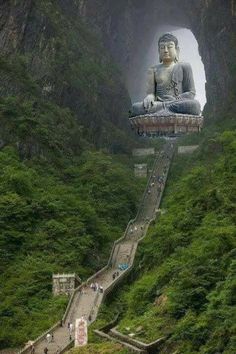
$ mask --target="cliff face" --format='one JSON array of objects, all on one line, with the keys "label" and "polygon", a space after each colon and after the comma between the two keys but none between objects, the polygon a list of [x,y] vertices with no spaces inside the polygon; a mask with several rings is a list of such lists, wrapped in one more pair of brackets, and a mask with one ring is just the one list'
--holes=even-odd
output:
[{"label": "cliff face", "polygon": [[[16,1],[0,1],[0,42],[1,58],[7,57],[12,60],[13,74],[9,76],[9,69],[1,65],[2,81],[0,91],[2,96],[26,92],[32,96],[32,85],[38,87],[37,95],[55,103],[62,107],[67,107],[76,115],[78,123],[84,125],[86,138],[99,146],[110,145],[115,136],[109,138],[113,125],[118,129],[115,135],[119,136],[119,129],[127,129],[127,112],[130,102],[120,74],[114,67],[104,48],[108,50],[119,66],[126,81],[136,85],[138,72],[142,70],[143,61],[156,33],[163,25],[189,28],[196,37],[205,68],[207,83],[207,116],[214,116],[235,101],[232,92],[235,82],[235,73],[234,54],[236,50],[235,34],[236,30],[236,7],[235,0],[228,1],[194,0],[151,0],[147,2],[130,0],[116,2],[112,0],[101,1],[97,0],[82,0],[66,1],[58,0],[52,4],[50,1],[35,1],[30,0]],[[31,86],[27,88],[22,81],[30,74]],[[17,74],[15,67],[21,63],[21,77]],[[102,39],[100,44],[98,38]]]},{"label": "cliff face", "polygon": [[1,1],[0,6],[0,42],[1,52],[7,54],[13,53],[22,50],[22,44],[25,32],[26,32],[29,15],[32,7],[32,0],[24,0],[20,2],[11,2]]},{"label": "cliff face", "polygon": [[111,244],[122,232],[126,224],[136,211],[136,203],[144,184],[134,179],[131,159],[108,156],[108,152],[119,153],[129,150],[129,142],[127,115],[129,100],[119,72],[110,59],[98,37],[81,19],[79,2],[70,0],[51,1],[47,0],[0,0],[0,209],[0,285],[0,315],[4,326],[0,326],[0,348],[20,346],[30,338],[35,338],[63,316],[67,299],[51,299],[51,273],[56,272],[75,272],[85,279],[106,263]]},{"label": "cliff face", "polygon": [[[57,1],[53,3],[49,1],[34,1],[30,0],[16,1],[0,1],[0,45],[1,55],[0,59],[1,83],[0,91],[2,98],[12,96],[33,101],[34,106],[42,102],[51,102],[63,108],[69,108],[79,125],[83,125],[83,131],[85,139],[99,147],[104,146],[113,149],[112,144],[120,134],[120,129],[127,129],[127,113],[129,106],[129,99],[120,75],[96,35],[81,21],[80,10],[80,1]],[[6,139],[5,131],[2,127],[4,138]]]},{"label": "cliff face", "polygon": [[[198,41],[200,54],[202,58],[205,68],[207,83],[207,102],[206,111],[214,116],[223,105],[224,109],[229,103],[229,96],[232,100],[232,95],[231,90],[235,83],[235,68],[234,59],[236,51],[236,43],[235,39],[236,27],[236,4],[235,0],[222,1],[220,0],[213,1],[209,0],[171,0],[165,1],[161,0],[137,1],[132,0],[128,1],[122,1],[116,4],[112,0],[103,2],[88,0],[81,5],[81,14],[90,22],[100,30],[105,44],[122,68],[127,81],[135,80],[135,76],[142,66],[143,57],[152,43],[154,35],[162,25],[167,25],[188,28],[192,31]],[[98,16],[93,15],[98,12]]]}]

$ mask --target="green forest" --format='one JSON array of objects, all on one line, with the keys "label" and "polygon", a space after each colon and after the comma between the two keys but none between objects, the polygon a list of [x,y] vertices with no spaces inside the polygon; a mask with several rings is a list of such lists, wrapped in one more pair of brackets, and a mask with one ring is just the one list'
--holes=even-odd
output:
[{"label": "green forest", "polygon": [[[55,5],[50,2],[38,1],[32,15],[36,25],[38,20],[45,22],[50,29],[50,35],[43,32],[39,48],[35,45],[23,54],[19,52],[0,56],[1,87],[0,108],[0,261],[0,348],[19,347],[29,340],[35,338],[57,321],[61,319],[68,301],[67,297],[52,297],[52,274],[62,272],[77,273],[83,281],[106,264],[113,242],[123,234],[127,223],[135,215],[146,181],[134,179],[133,167],[135,160],[131,155],[131,148],[139,145],[130,134],[121,129],[122,116],[128,109],[129,100],[123,91],[118,70],[104,50],[98,38],[82,23],[69,18],[61,11],[55,11]],[[121,104],[115,104],[118,93]],[[37,57],[37,66],[33,63]],[[65,71],[64,62],[68,63]],[[48,89],[51,84],[53,92]],[[75,104],[78,100],[79,109]]]},{"label": "green forest", "polygon": [[144,187],[143,181],[138,182],[133,176],[133,170],[128,164],[120,163],[118,157],[112,157],[101,152],[91,151],[86,151],[73,161],[61,161],[60,169],[45,161],[20,161],[18,154],[12,147],[5,147],[0,153],[1,176],[0,181],[0,217],[1,236],[0,240],[1,254],[1,299],[0,304],[1,319],[5,325],[1,327],[1,343],[2,347],[21,344],[29,338],[33,338],[56,321],[61,318],[67,302],[67,298],[52,298],[52,273],[75,272],[80,275],[83,280],[106,264],[110,249],[113,241],[121,236],[129,219],[134,216],[139,198]]},{"label": "green forest", "polygon": [[[218,353],[232,354],[236,352],[236,315],[235,311],[236,273],[235,208],[236,136],[235,132],[229,131],[214,133],[208,131],[201,137],[195,137],[195,142],[200,141],[200,148],[190,156],[176,155],[171,167],[167,186],[161,208],[163,212],[157,219],[140,246],[136,260],[136,270],[129,281],[113,297],[112,295],[102,309],[98,320],[93,328],[100,328],[114,318],[114,307],[121,317],[117,329],[124,334],[135,333],[135,339],[148,343],[162,337],[167,338],[162,352],[195,353],[213,354]],[[188,142],[189,137],[179,142],[180,144]],[[98,339],[91,334],[93,342]]]},{"label": "green forest", "polygon": [[[128,125],[128,112],[130,100],[120,71],[104,47],[99,34],[73,13],[64,13],[57,4],[49,0],[34,2],[29,17],[29,32],[25,31],[25,44],[0,54],[0,246],[0,350],[21,348],[30,339],[34,339],[63,317],[68,300],[66,296],[52,297],[52,273],[77,273],[84,281],[106,264],[114,241],[122,236],[129,220],[135,217],[147,180],[134,178],[134,163],[146,162],[151,169],[153,158],[139,159],[132,156],[132,148],[154,146],[159,149],[165,140],[152,141],[135,137]],[[201,134],[179,138],[177,145],[198,144],[199,148],[191,155],[174,155],[161,205],[162,212],[151,226],[144,240],[140,243],[135,260],[135,269],[102,306],[97,320],[89,329],[89,345],[82,349],[70,351],[75,354],[129,354],[120,344],[100,340],[92,331],[108,323],[119,313],[118,330],[124,334],[135,333],[135,338],[147,343],[165,337],[160,353],[193,354],[236,354],[236,184],[235,79],[232,79],[232,90],[224,107],[216,116],[207,106],[205,125]],[[21,1],[12,1],[11,6],[17,8]],[[235,63],[232,63],[231,74],[235,78]]]}]

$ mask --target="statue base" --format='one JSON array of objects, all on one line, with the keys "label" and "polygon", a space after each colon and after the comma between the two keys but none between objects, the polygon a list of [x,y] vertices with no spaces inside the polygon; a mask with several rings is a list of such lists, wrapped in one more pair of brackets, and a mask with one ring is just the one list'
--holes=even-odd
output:
[{"label": "statue base", "polygon": [[135,130],[139,135],[144,136],[166,136],[183,134],[196,132],[200,132],[203,125],[204,116],[200,116],[183,114],[178,114],[172,113],[172,114],[165,116],[166,115],[148,114],[136,116],[129,118],[131,128]]}]

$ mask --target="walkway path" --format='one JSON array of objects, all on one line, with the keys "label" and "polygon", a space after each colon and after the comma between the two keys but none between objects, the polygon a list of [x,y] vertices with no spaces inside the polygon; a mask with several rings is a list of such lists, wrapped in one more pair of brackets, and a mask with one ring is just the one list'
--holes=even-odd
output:
[{"label": "walkway path", "polygon": [[[74,328],[76,319],[83,316],[87,319],[91,319],[89,324],[95,321],[99,308],[107,293],[111,291],[116,284],[121,281],[132,268],[135,255],[138,243],[145,235],[151,220],[155,218],[157,212],[159,207],[169,168],[174,149],[173,144],[167,143],[164,147],[163,151],[156,157],[153,168],[136,217],[134,220],[130,221],[123,237],[115,242],[107,266],[88,279],[85,286],[81,286],[76,289],[70,300],[65,314],[63,318],[63,327],[58,323],[52,328],[47,333],[50,332],[54,337],[52,342],[48,343],[45,341],[46,333],[44,334],[34,341],[35,354],[43,354],[46,346],[48,349],[48,354],[60,353],[73,344],[74,332],[73,330],[70,338],[68,327],[68,323],[72,323]],[[90,288],[91,283],[96,283],[103,288],[103,292],[95,291]],[[30,353],[29,347],[22,350],[20,353]],[[120,273],[114,278],[113,276],[116,272]],[[121,270],[122,267],[127,269]]]}]

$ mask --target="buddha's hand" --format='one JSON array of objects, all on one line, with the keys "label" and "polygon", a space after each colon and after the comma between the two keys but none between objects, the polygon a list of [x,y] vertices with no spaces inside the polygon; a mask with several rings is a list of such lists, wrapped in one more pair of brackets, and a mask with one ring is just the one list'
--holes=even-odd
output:
[{"label": "buddha's hand", "polygon": [[149,110],[154,104],[155,98],[153,94],[150,94],[148,95],[144,98],[143,105],[146,110]]}]

